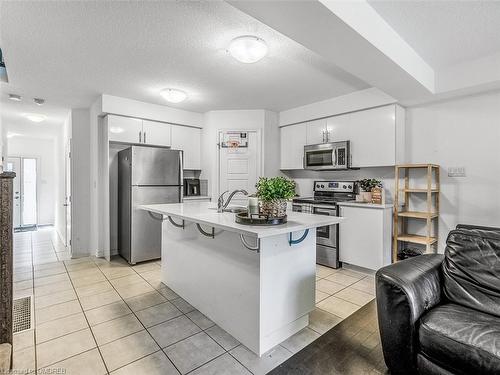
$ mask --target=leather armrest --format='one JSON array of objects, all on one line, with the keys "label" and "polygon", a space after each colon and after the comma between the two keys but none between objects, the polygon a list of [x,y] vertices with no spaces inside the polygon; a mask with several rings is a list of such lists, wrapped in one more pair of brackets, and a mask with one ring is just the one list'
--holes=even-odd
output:
[{"label": "leather armrest", "polygon": [[500,228],[496,227],[491,227],[474,225],[462,224],[458,224],[456,227],[456,229],[461,229],[476,230],[495,231],[500,231]]},{"label": "leather armrest", "polygon": [[424,313],[441,302],[441,264],[444,258],[442,254],[428,254],[409,259],[381,268],[376,275],[376,292],[379,327],[385,361],[392,374],[407,374],[416,373],[416,356],[418,349],[418,321]]}]

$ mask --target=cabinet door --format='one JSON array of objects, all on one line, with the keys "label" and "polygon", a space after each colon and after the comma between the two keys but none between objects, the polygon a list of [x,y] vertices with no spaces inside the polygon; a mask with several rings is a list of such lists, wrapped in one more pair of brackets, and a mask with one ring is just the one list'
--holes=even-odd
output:
[{"label": "cabinet door", "polygon": [[351,166],[356,167],[389,166],[395,165],[396,157],[395,105],[383,107],[352,113],[350,121],[351,134],[350,138],[351,144]]},{"label": "cabinet door", "polygon": [[142,139],[142,120],[133,118],[121,117],[122,116],[106,115],[107,120],[109,136],[109,140],[115,142],[136,143],[140,143]]},{"label": "cabinet door", "polygon": [[388,229],[383,227],[383,209],[378,209],[351,207],[341,207],[340,215],[346,219],[339,224],[339,260],[357,266],[375,270],[383,266],[384,241],[384,230]]},{"label": "cabinet door", "polygon": [[306,123],[307,130],[306,133],[306,144],[310,145],[315,144],[325,143],[328,141],[326,131],[327,130],[326,123],[326,119],[322,119],[320,120],[316,120]]},{"label": "cabinet door", "polygon": [[142,139],[143,143],[151,145],[164,146],[171,146],[171,125],[169,124],[151,121],[145,120],[143,122],[143,132]]},{"label": "cabinet door", "polygon": [[280,128],[281,152],[281,156],[280,169],[303,169],[303,161],[304,147],[306,143],[306,124],[301,124],[297,125],[293,125]]},{"label": "cabinet door", "polygon": [[345,114],[343,115],[335,116],[327,119],[327,123],[326,125],[328,137],[328,142],[334,142],[350,140],[351,138],[350,118],[350,114]]},{"label": "cabinet door", "polygon": [[172,125],[171,131],[172,137],[172,149],[183,150],[184,162],[184,169],[193,170],[201,170],[200,141],[201,143],[201,129],[183,126]]}]

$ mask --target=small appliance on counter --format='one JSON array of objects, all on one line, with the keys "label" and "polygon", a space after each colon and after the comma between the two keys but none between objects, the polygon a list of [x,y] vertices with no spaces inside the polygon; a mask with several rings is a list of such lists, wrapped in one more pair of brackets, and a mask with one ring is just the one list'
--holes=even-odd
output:
[{"label": "small appliance on counter", "polygon": [[[297,198],[293,198],[293,211],[310,213],[322,215],[339,216],[339,212],[337,202],[351,201],[355,201],[355,190],[356,186],[354,181],[315,181],[313,189],[314,193],[313,197]],[[334,268],[339,268],[339,237],[338,224],[334,225],[326,226],[317,228],[317,240],[316,249],[317,263]]]},{"label": "small appliance on counter", "polygon": [[200,196],[200,179],[190,178],[188,179],[184,179],[184,195],[185,197],[194,196]]}]

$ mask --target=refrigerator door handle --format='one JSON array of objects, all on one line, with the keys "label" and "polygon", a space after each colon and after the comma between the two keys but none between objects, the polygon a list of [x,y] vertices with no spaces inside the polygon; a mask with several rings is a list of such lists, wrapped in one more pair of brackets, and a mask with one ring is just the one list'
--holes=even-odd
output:
[{"label": "refrigerator door handle", "polygon": [[139,131],[139,143],[143,142],[142,141],[142,131]]},{"label": "refrigerator door handle", "polygon": [[182,203],[183,201],[183,151],[180,151],[179,156],[179,182],[180,186],[179,193],[179,202]]},{"label": "refrigerator door handle", "polygon": [[144,138],[143,136],[144,140],[144,143],[148,143],[146,141],[146,131],[144,131]]}]

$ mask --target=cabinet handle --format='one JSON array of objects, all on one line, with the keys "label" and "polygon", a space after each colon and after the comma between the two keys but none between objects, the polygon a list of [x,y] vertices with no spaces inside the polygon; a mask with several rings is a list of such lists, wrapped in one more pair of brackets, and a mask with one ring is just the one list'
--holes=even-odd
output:
[{"label": "cabinet handle", "polygon": [[139,143],[143,142],[142,141],[142,131],[140,131],[139,134]]},{"label": "cabinet handle", "polygon": [[146,143],[146,132],[144,132],[144,143]]}]

